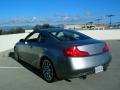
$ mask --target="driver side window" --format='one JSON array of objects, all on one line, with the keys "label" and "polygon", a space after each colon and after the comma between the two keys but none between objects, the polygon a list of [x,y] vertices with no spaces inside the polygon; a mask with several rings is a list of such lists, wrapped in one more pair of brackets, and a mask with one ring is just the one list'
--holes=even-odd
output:
[{"label": "driver side window", "polygon": [[31,35],[27,38],[26,37],[26,41],[30,42],[34,42],[39,40],[38,39],[40,33],[34,33]]}]

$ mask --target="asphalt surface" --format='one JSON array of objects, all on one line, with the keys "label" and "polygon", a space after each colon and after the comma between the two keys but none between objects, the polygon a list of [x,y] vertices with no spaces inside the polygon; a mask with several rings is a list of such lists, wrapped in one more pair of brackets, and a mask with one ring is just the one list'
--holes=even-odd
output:
[{"label": "asphalt surface", "polygon": [[112,54],[112,58],[113,58],[109,67],[107,71],[102,73],[89,75],[87,79],[85,80],[79,79],[81,78],[76,78],[68,80],[63,80],[57,81],[53,83],[48,83],[41,78],[39,70],[37,70],[29,65],[23,62],[18,62],[14,59],[14,55],[13,50],[10,50],[0,53],[0,90],[120,90],[120,41],[118,40],[119,41],[115,40],[117,41],[107,41],[107,42],[110,46]]}]

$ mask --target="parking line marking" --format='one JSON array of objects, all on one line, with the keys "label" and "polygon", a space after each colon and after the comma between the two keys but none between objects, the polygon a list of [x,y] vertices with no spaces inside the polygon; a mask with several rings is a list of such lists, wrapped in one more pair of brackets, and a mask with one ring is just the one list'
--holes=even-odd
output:
[{"label": "parking line marking", "polygon": [[0,69],[23,69],[25,67],[0,67]]}]

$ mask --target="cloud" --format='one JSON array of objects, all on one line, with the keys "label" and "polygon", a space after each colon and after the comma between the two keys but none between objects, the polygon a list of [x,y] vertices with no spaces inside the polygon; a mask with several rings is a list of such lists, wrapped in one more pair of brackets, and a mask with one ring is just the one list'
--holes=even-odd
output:
[{"label": "cloud", "polygon": [[96,15],[96,13],[91,11],[87,11],[86,13],[85,11],[85,16],[88,17],[95,17]]},{"label": "cloud", "polygon": [[58,14],[54,15],[57,17],[52,19],[54,20],[58,23],[71,23],[71,24],[76,22],[77,23],[81,21],[83,19],[79,16],[72,16],[66,13],[64,14]]},{"label": "cloud", "polygon": [[11,18],[13,19],[4,20],[0,21],[0,24],[4,25],[7,24],[20,24],[33,23],[42,23],[46,21],[47,20],[43,18],[31,17],[19,17],[17,18]]},{"label": "cloud", "polygon": [[[94,18],[86,17],[80,17],[79,15],[73,16],[67,14],[67,13],[65,14],[56,14],[52,16],[48,17],[35,17],[37,16],[29,17],[19,17],[13,18],[6,20],[0,20],[0,24],[2,25],[17,24],[42,24],[46,23],[55,24],[71,24],[80,23],[84,23],[93,19]],[[92,14],[88,13],[89,16]]]}]

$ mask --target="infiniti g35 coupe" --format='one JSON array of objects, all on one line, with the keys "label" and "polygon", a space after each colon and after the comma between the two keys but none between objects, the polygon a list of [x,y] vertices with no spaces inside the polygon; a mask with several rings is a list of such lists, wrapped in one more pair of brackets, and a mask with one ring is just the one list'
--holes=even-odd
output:
[{"label": "infiniti g35 coupe", "polygon": [[73,30],[61,29],[46,29],[44,30],[36,30],[32,32],[24,39],[22,39],[18,42],[16,44],[14,48],[15,55],[15,59],[20,61],[20,60],[24,61],[41,70],[43,78],[48,82],[52,82],[54,81],[56,77],[60,79],[66,79],[70,78],[86,76],[90,74],[97,73],[107,70],[107,68],[111,60],[111,54],[110,54],[108,45],[103,41],[97,40],[83,34],[79,32]]}]

